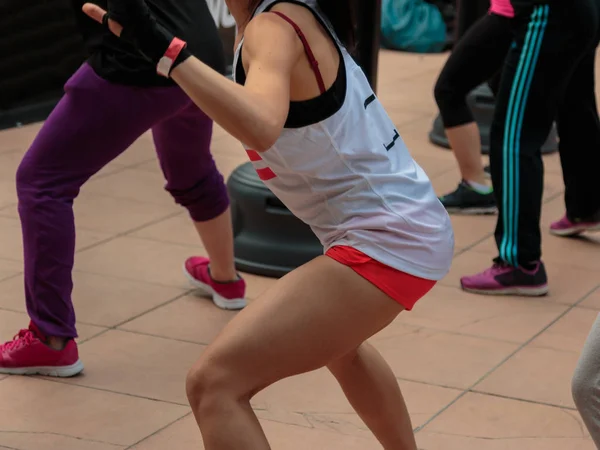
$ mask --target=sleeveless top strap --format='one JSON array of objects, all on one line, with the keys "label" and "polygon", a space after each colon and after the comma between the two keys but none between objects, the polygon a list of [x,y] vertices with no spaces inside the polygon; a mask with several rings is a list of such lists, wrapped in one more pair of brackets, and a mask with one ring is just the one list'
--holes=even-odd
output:
[{"label": "sleeveless top strap", "polygon": [[287,22],[293,27],[295,31],[302,43],[306,54],[313,71],[315,74],[316,78],[321,94],[325,93],[326,89],[322,75],[318,66],[318,62],[315,57],[309,44],[304,34],[298,25],[294,21],[284,14],[280,12],[276,11],[271,11],[271,13],[276,14]]}]

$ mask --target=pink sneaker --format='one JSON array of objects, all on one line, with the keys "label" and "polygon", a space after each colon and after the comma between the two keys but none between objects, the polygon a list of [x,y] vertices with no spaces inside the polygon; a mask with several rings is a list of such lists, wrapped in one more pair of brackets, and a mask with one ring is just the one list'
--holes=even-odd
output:
[{"label": "pink sneaker", "polygon": [[237,280],[228,282],[218,282],[213,280],[210,275],[209,266],[209,259],[202,257],[192,257],[187,259],[184,265],[184,273],[190,281],[192,285],[205,295],[211,296],[214,303],[220,308],[230,310],[235,310],[244,308],[247,303],[245,297],[245,282],[240,276]]},{"label": "pink sneaker", "polygon": [[600,231],[600,220],[596,221],[585,221],[573,222],[565,215],[560,220],[553,222],[550,226],[550,230],[551,234],[559,236],[572,236],[580,234],[587,231]]},{"label": "pink sneaker", "polygon": [[534,268],[530,270],[520,267],[514,267],[507,264],[500,260],[496,260],[492,267],[476,275],[462,277],[460,281],[462,289],[469,292],[486,295],[510,295],[539,296],[546,295],[548,291],[547,277],[544,265],[541,261],[537,261]]},{"label": "pink sneaker", "polygon": [[59,377],[71,377],[83,371],[84,366],[79,359],[77,345],[73,339],[69,340],[63,350],[55,350],[45,344],[46,338],[32,322],[27,329],[21,330],[12,340],[0,345],[0,373],[20,375],[41,375]]}]

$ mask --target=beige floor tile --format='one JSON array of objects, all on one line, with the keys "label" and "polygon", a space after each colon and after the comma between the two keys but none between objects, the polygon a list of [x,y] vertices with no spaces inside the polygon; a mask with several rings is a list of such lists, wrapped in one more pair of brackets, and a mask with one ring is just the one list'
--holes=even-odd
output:
[{"label": "beige floor tile", "polygon": [[[120,237],[98,247],[76,254],[76,269],[91,273],[108,275],[121,278],[181,288],[190,288],[189,284],[182,271],[184,261],[192,255],[205,256],[205,251],[200,245],[199,240],[187,246],[182,245],[129,237]],[[255,298],[274,283],[276,279],[241,273],[247,284],[247,298]]]},{"label": "beige floor tile", "polygon": [[155,204],[88,193],[83,193],[76,201],[74,206],[76,224],[79,229],[98,231],[112,234],[123,233],[154,222],[173,214],[173,207],[162,207]]},{"label": "beige floor tile", "polygon": [[420,300],[411,312],[401,314],[399,321],[408,325],[419,326],[469,335],[502,340],[517,343],[523,343],[539,332],[567,309],[566,305],[553,304],[541,299],[530,299],[526,301],[512,297],[475,296],[468,294],[457,288],[438,285],[424,298]]},{"label": "beige floor tile", "polygon": [[184,212],[182,212],[174,217],[170,217],[155,223],[148,225],[129,234],[131,237],[147,239],[189,246],[190,245],[201,246],[202,243],[190,217]]},{"label": "beige floor tile", "polygon": [[80,345],[80,356],[86,367],[83,376],[68,379],[63,382],[84,386],[186,405],[185,382],[187,372],[200,355],[204,347],[200,345],[121,331],[109,331]]},{"label": "beige floor tile", "polygon": [[14,276],[22,272],[23,268],[22,263],[16,261],[4,259],[0,259],[0,281],[1,281]]},{"label": "beige floor tile", "polygon": [[172,212],[178,212],[182,209],[174,203],[174,199],[164,190],[165,180],[161,173],[132,168],[128,168],[106,176],[89,181],[83,188],[81,192],[92,193],[112,197],[145,202],[162,206]]},{"label": "beige floor tile", "polygon": [[[349,404],[334,377],[325,368],[316,371],[282,380],[259,393],[252,401],[252,405],[261,419],[301,426],[310,426],[315,428],[335,430],[343,434],[370,437],[370,432]],[[414,427],[420,426],[459,395],[460,391],[419,383],[400,381],[400,385],[410,413]]]},{"label": "beige floor tile", "polygon": [[[74,283],[73,300],[78,321],[84,323],[107,327],[112,327],[141,314],[184,293],[186,290],[133,281],[107,276],[78,272],[74,272],[73,277]],[[0,308],[5,308],[17,311],[25,311],[25,304],[22,277],[15,277],[0,283]]]},{"label": "beige floor tile", "polygon": [[42,125],[42,122],[33,124],[17,128],[13,128],[2,131],[2,137],[0,140],[0,152],[19,150],[24,153],[25,150],[30,146]]},{"label": "beige floor tile", "polygon": [[583,307],[587,307],[592,308],[598,310],[600,310],[600,284],[599,287],[594,290],[580,305]]},{"label": "beige floor tile", "polygon": [[0,208],[4,209],[14,204],[17,201],[15,182],[11,180],[6,180],[0,179]]},{"label": "beige floor tile", "polygon": [[578,353],[548,348],[541,348],[532,344],[519,352],[476,387],[475,391],[482,392],[572,408],[574,408],[571,392],[571,379],[579,357]]},{"label": "beige floor tile", "polygon": [[225,311],[215,306],[210,299],[188,295],[153,311],[121,326],[121,329],[169,338],[194,342],[201,344],[209,344],[236,313],[232,311]]},{"label": "beige floor tile", "polygon": [[[0,234],[0,258],[3,258],[15,261],[23,261],[22,235],[20,221],[15,218],[0,217],[0,228],[2,231]],[[114,235],[98,231],[86,230],[79,230],[77,233],[76,250],[80,250],[105,240],[109,239]]]},{"label": "beige floor tile", "polygon": [[[304,450],[308,448],[315,450],[378,450],[382,447],[372,437],[366,438],[342,434],[334,431],[287,424],[270,421],[262,420],[261,423],[272,448],[279,450]],[[200,433],[192,415],[190,415],[135,446],[131,450],[163,450],[167,448],[188,449],[186,448],[204,449]]]},{"label": "beige floor tile", "polygon": [[141,136],[124,152],[114,160],[114,163],[124,166],[130,166],[140,164],[148,161],[157,159],[154,145],[150,130]]},{"label": "beige floor tile", "polygon": [[470,336],[459,335],[435,330],[407,326],[397,320],[372,339],[373,343],[389,363],[397,377],[410,380],[416,380],[441,386],[460,388],[467,388],[478,380],[499,363],[518,347],[514,344]]},{"label": "beige floor tile", "polygon": [[546,174],[550,173],[562,176],[562,169],[558,152],[554,152],[556,153],[548,154],[543,156],[544,166],[544,171]]},{"label": "beige floor tile", "polygon": [[563,317],[546,330],[531,343],[532,346],[539,347],[543,347],[572,352],[579,354],[584,344],[589,332],[597,317],[597,312],[589,309],[576,307],[570,311]]},{"label": "beige floor tile", "polygon": [[582,348],[591,327],[598,314],[593,310],[581,308],[575,308],[550,327],[474,389],[481,391],[517,398],[569,407],[574,408],[571,392],[571,379],[577,363]]},{"label": "beige floor tile", "polygon": [[[0,309],[0,342],[5,342],[12,339],[19,331],[21,329],[27,328],[30,320],[27,314],[22,312],[9,311]],[[106,330],[106,328],[85,324],[78,324],[78,331],[79,335],[78,340],[83,341],[98,335]]]},{"label": "beige floor tile", "polygon": [[[379,55],[378,82],[378,92],[381,96],[385,96],[390,90],[395,90],[398,86],[398,81],[403,80],[406,85],[406,78],[413,78],[430,73],[432,78],[440,71],[449,53],[433,54],[420,54],[399,52],[388,50],[382,50]],[[431,89],[433,88],[433,84],[431,84]],[[421,94],[427,94],[422,91]]]},{"label": "beige floor tile", "polygon": [[587,434],[580,418],[576,412],[559,408],[478,394],[468,394],[437,418],[421,432],[417,434],[419,449],[427,450],[594,450],[595,446]]},{"label": "beige floor tile", "polygon": [[184,415],[189,410],[185,407],[153,401],[33,378],[23,377],[12,377],[0,381],[0,415],[2,419],[2,426],[0,430],[0,445],[24,450],[105,450],[121,448],[134,444],[159,429],[168,425]]},{"label": "beige floor tile", "polygon": [[[496,219],[495,215],[476,216],[460,215],[450,215],[455,237],[455,246],[459,248],[471,247],[472,246],[491,236],[495,226]],[[446,191],[447,193],[451,191]]]},{"label": "beige floor tile", "polygon": [[[567,251],[568,258],[559,263],[546,260],[545,263],[548,274],[550,292],[547,296],[537,299],[549,303],[572,304],[583,298],[598,284],[598,271],[591,268],[585,269],[572,265],[571,255]],[[455,258],[448,276],[441,281],[441,285],[460,287],[460,277],[477,273],[491,267],[492,259],[497,255],[492,238],[485,240],[486,248],[481,244],[475,247],[481,251],[470,251]],[[512,297],[525,301],[531,301],[531,298],[523,297]],[[480,295],[465,293],[476,298],[483,298]]]},{"label": "beige floor tile", "polygon": [[15,175],[18,167],[23,157],[22,151],[18,150],[13,150],[11,151],[7,151],[0,153],[0,180],[10,181],[15,180]]},{"label": "beige floor tile", "polygon": [[203,255],[204,251],[197,241],[186,246],[127,237],[120,237],[100,246],[85,251],[78,254],[76,260],[76,269],[81,271],[164,285],[185,288],[188,284],[182,272],[182,268],[185,260],[192,255]]}]

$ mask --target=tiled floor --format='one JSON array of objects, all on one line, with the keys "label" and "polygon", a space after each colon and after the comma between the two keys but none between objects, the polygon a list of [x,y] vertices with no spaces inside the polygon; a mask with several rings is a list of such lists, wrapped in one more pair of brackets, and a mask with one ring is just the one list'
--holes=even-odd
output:
[{"label": "tiled floor", "polygon": [[[85,375],[69,380],[14,377],[0,378],[0,449],[39,450],[143,450],[203,448],[185,399],[184,378],[188,368],[232,315],[191,294],[179,270],[184,257],[203,250],[187,217],[166,195],[148,134],[141,137],[130,150],[98,174],[85,187],[75,206],[78,230],[74,297],[78,313],[81,351],[86,367]],[[587,333],[600,307],[600,237],[570,241],[549,236],[546,225],[562,214],[562,182],[558,155],[545,157],[547,174],[543,216],[545,257],[551,278],[551,294],[544,299],[488,298],[462,293],[458,287],[459,276],[483,268],[493,255],[493,217],[453,217],[458,248],[452,271],[411,313],[406,313],[372,340],[392,365],[406,396],[422,450],[590,450],[594,449],[570,397],[570,377]],[[352,411],[332,378],[322,370],[278,383],[257,396],[253,403],[275,449],[366,450],[380,448]],[[412,55],[382,52],[378,92],[414,156],[428,173],[440,194],[459,181],[451,153],[431,145],[426,137],[436,112],[431,89],[445,57]],[[40,125],[0,132],[0,339],[8,339],[27,321],[22,290],[22,250],[14,184],[15,169]],[[234,139],[217,129],[213,149],[218,165],[226,175],[247,158]],[[250,298],[258,296],[273,280],[248,275]]]}]

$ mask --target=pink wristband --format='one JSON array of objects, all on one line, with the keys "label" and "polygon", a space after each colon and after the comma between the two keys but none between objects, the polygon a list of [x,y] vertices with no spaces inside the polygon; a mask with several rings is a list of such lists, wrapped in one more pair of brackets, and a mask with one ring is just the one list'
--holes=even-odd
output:
[{"label": "pink wristband", "polygon": [[160,75],[168,78],[173,64],[181,52],[186,46],[186,42],[176,37],[171,41],[171,42],[165,53],[158,62],[157,67],[157,73]]}]

